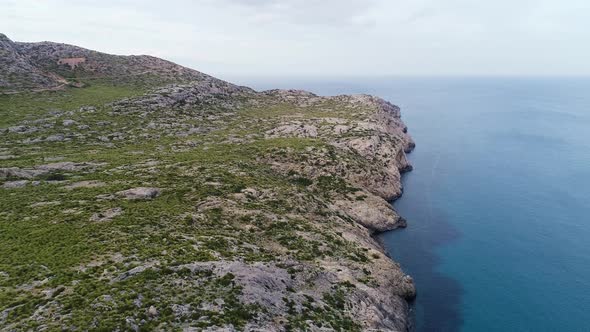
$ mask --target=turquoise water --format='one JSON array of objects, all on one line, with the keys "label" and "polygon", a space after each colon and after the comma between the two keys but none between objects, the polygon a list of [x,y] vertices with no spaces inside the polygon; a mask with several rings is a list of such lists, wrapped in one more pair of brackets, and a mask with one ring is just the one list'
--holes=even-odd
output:
[{"label": "turquoise water", "polygon": [[590,79],[455,78],[451,79],[407,78],[361,80],[244,82],[258,88],[285,87],[304,88],[322,94],[364,92],[379,95],[402,107],[403,118],[418,146],[410,157],[415,170],[404,176],[405,195],[393,204],[410,224],[407,229],[383,234],[382,238],[389,252],[415,280],[419,294],[413,306],[417,331],[590,331],[590,173]]}]

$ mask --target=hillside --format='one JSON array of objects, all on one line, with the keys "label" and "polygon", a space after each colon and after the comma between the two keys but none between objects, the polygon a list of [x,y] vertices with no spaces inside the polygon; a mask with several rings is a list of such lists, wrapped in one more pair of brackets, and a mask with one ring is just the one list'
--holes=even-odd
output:
[{"label": "hillside", "polygon": [[48,43],[15,43],[2,36],[0,83],[5,93],[0,96],[0,326],[4,330],[163,330],[288,331],[293,330],[352,331],[359,330],[406,331],[410,326],[407,301],[415,296],[413,281],[386,254],[372,234],[405,226],[405,222],[388,203],[401,195],[400,173],[412,169],[405,156],[414,146],[400,117],[399,108],[377,97],[365,95],[321,97],[305,91],[281,90],[258,92],[149,56],[114,56],[64,44]]},{"label": "hillside", "polygon": [[0,92],[17,92],[24,89],[33,90],[42,90],[70,85],[80,87],[86,84],[105,82],[106,83],[128,84],[161,85],[167,83],[174,83],[200,81],[221,82],[221,81],[203,73],[154,57],[145,55],[135,56],[124,56],[107,54],[67,44],[50,42],[25,43],[12,41],[2,33],[0,36]]}]

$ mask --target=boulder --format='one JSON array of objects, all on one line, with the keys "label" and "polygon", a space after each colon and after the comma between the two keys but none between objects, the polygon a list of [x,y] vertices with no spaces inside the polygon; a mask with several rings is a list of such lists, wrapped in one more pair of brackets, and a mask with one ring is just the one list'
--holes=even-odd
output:
[{"label": "boulder", "polygon": [[126,190],[117,192],[116,194],[126,199],[133,200],[147,200],[155,198],[159,196],[161,192],[161,189],[152,187],[136,187],[138,188],[133,188]]},{"label": "boulder", "polygon": [[27,185],[30,182],[27,180],[20,180],[18,181],[10,181],[6,182],[3,184],[3,188],[9,189],[16,188],[21,188]]},{"label": "boulder", "polygon": [[45,141],[50,142],[57,142],[62,141],[66,138],[65,137],[63,134],[54,134],[56,135],[51,135],[46,138]]}]

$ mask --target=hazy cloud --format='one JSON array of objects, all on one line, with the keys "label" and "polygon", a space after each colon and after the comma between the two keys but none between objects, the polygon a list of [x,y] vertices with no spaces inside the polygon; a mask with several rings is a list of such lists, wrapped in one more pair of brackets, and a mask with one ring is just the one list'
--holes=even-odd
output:
[{"label": "hazy cloud", "polygon": [[244,1],[236,0],[222,0],[222,2],[241,7],[245,7],[253,11],[253,14],[261,20],[273,23],[288,23],[306,25],[313,25],[336,26],[360,23],[358,19],[368,10],[376,5],[376,1],[372,0],[325,0],[321,1],[307,0],[294,0],[290,1],[272,0],[248,0]]},{"label": "hazy cloud", "polygon": [[590,2],[583,0],[506,0],[486,1],[464,0],[315,0],[172,0],[166,1],[144,0],[103,1],[29,0],[0,0],[0,30],[15,40],[33,41],[44,40],[60,41],[118,54],[151,54],[167,58],[209,73],[222,76],[241,75],[470,75],[484,74],[505,75],[589,75],[590,37]]}]

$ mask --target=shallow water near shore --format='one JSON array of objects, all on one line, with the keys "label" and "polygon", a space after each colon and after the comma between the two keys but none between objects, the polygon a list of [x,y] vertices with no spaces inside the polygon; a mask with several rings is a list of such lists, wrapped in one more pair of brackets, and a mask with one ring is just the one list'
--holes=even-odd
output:
[{"label": "shallow water near shore", "polygon": [[379,79],[323,80],[243,80],[239,82],[258,89],[277,88],[300,88],[327,95],[346,93],[372,93],[402,107],[402,115],[418,147],[409,157],[415,169],[404,176],[405,195],[393,204],[409,224],[407,229],[385,233],[380,237],[390,254],[415,280],[418,296],[412,308],[417,331],[589,331],[590,327],[587,311],[590,306],[590,145],[590,79],[558,78],[383,78]]}]

